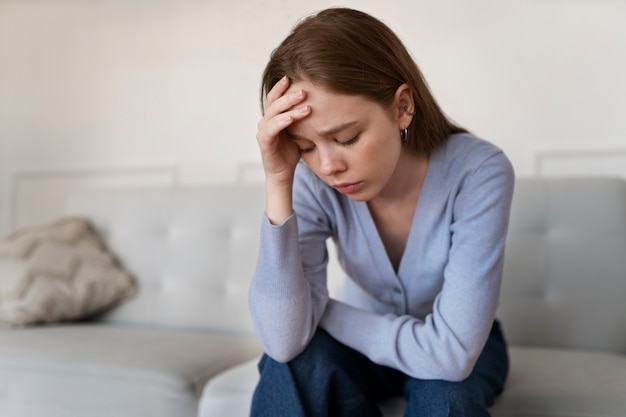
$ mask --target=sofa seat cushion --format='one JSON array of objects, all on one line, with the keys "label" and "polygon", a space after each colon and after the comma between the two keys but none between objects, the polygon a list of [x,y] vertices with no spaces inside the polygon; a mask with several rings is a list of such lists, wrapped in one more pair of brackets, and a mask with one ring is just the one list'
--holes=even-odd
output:
[{"label": "sofa seat cushion", "polygon": [[505,392],[492,409],[492,417],[626,417],[626,356],[610,353],[552,348],[511,347],[511,371]]},{"label": "sofa seat cushion", "polygon": [[249,413],[251,402],[251,398],[258,380],[257,364],[261,357],[257,357],[254,359],[240,364],[225,371],[211,379],[205,387],[200,403],[198,417],[212,417],[216,416],[225,417],[247,417]]},{"label": "sofa seat cushion", "polygon": [[[511,371],[505,392],[490,410],[492,417],[626,417],[626,356],[609,353],[561,349],[512,346],[510,350],[511,362]],[[258,379],[256,365],[258,357],[222,373],[209,381],[201,398],[199,417],[221,416],[226,417],[244,417],[248,415],[252,393]],[[385,417],[403,417],[404,401],[401,397],[385,402],[381,407]]]},{"label": "sofa seat cushion", "polygon": [[20,329],[0,329],[0,414],[13,417],[43,415],[50,417],[74,415],[105,416],[120,415],[181,416],[195,416],[200,392],[208,379],[217,373],[245,359],[258,356],[260,349],[255,339],[250,337],[200,331],[154,328],[129,327],[87,324],[68,325]]}]

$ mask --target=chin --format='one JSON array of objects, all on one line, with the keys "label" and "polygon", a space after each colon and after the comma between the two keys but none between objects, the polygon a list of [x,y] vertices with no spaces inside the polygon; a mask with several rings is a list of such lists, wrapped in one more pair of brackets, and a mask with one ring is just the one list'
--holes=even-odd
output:
[{"label": "chin", "polygon": [[361,202],[367,202],[374,198],[376,196],[373,196],[369,193],[361,191],[359,191],[359,192],[347,195],[351,200]]},{"label": "chin", "polygon": [[361,202],[367,202],[371,199],[363,197],[359,195],[348,195],[349,198],[354,201]]}]

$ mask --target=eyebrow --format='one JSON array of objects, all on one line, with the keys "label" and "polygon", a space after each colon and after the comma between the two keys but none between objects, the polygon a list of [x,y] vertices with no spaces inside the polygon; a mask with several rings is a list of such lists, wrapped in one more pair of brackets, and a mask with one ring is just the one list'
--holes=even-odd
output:
[{"label": "eyebrow", "polygon": [[[357,124],[359,122],[355,120],[355,121],[346,122],[336,126],[317,132],[321,136],[328,136],[336,134],[340,132]],[[287,136],[293,140],[306,140],[306,138],[290,132],[286,129]]]}]

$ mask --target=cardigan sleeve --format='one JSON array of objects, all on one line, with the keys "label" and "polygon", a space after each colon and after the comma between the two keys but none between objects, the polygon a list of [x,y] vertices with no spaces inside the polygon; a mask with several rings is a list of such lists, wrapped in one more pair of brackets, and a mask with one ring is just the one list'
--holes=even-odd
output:
[{"label": "cardigan sleeve", "polygon": [[414,378],[460,381],[469,376],[489,334],[496,313],[502,276],[505,243],[514,182],[513,168],[504,154],[499,152],[493,154],[465,176],[451,194],[452,216],[448,260],[443,270],[443,286],[433,302],[432,312],[422,319],[408,315],[380,314],[358,309],[335,300],[329,302],[320,325],[339,341],[364,354],[377,363],[397,369]]},{"label": "cardigan sleeve", "polygon": [[252,280],[249,292],[249,308],[257,336],[265,352],[274,359],[281,362],[287,362],[303,351],[313,336],[329,299],[326,281],[326,267],[328,260],[326,241],[330,234],[330,228],[328,218],[316,200],[315,182],[302,179],[302,169],[298,169],[294,191],[294,214],[281,225],[272,225],[266,215],[262,221],[259,253],[256,270]]}]

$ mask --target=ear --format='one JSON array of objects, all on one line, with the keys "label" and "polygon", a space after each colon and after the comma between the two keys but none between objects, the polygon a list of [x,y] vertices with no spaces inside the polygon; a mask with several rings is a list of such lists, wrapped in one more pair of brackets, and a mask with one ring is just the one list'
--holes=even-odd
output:
[{"label": "ear", "polygon": [[398,126],[400,130],[407,128],[410,124],[415,113],[415,104],[413,98],[413,94],[409,85],[405,83],[398,87],[394,96],[393,110],[398,122]]}]

